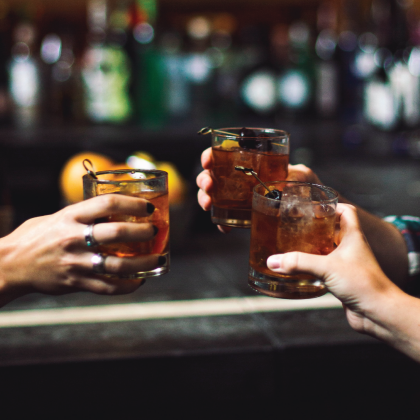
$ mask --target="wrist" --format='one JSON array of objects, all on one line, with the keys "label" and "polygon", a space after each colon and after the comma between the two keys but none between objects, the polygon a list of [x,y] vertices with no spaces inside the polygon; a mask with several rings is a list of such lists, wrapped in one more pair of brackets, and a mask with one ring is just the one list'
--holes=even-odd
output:
[{"label": "wrist", "polygon": [[17,298],[25,294],[25,293],[21,292],[16,288],[11,285],[5,279],[0,272],[0,308]]},{"label": "wrist", "polygon": [[364,313],[366,321],[365,328],[366,333],[390,344],[395,346],[395,341],[399,341],[399,335],[403,332],[407,325],[407,309],[417,305],[416,301],[420,302],[419,300],[407,294],[392,283],[386,289],[382,290],[373,297],[370,304],[366,306]]},{"label": "wrist", "polygon": [[12,254],[7,246],[4,246],[4,241],[0,240],[0,307],[2,307],[8,303],[30,292],[23,287],[24,286],[19,287],[19,283],[14,280],[9,274],[18,271],[13,269],[14,264]]}]

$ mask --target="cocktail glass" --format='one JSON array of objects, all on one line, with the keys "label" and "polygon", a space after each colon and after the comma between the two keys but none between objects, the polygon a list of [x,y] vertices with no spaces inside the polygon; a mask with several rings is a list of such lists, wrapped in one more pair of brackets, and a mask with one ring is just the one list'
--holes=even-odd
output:
[{"label": "cocktail glass", "polygon": [[292,299],[304,299],[317,297],[326,293],[327,289],[322,281],[311,275],[304,274],[294,275],[288,275],[276,273],[268,269],[266,262],[269,256],[293,251],[297,251],[320,255],[328,255],[334,248],[334,237],[336,218],[336,208],[338,200],[338,194],[330,187],[307,183],[285,181],[264,183],[271,190],[275,189],[281,192],[281,200],[277,200],[266,197],[267,191],[261,184],[254,187],[252,209],[252,220],[248,284],[255,290],[261,293],[272,297]]},{"label": "cocktail glass", "polygon": [[250,228],[251,224],[252,196],[252,189],[259,183],[253,176],[246,176],[242,173],[235,170],[235,166],[250,168],[258,174],[260,178],[269,181],[286,179],[288,174],[289,152],[289,134],[281,130],[265,128],[224,128],[211,131],[212,137],[213,167],[211,173],[213,184],[211,217],[213,223],[233,227]]},{"label": "cocktail glass", "polygon": [[87,173],[83,178],[84,200],[104,194],[119,194],[138,197],[148,200],[155,206],[154,212],[149,217],[140,217],[129,215],[111,215],[104,219],[97,222],[114,222],[119,221],[137,223],[151,223],[158,228],[158,232],[152,240],[145,242],[133,242],[98,245],[98,251],[105,255],[112,255],[120,257],[129,257],[156,254],[166,257],[166,263],[149,271],[141,271],[123,278],[145,278],[163,275],[168,272],[170,267],[169,236],[169,213],[168,190],[168,172],[157,170],[149,170],[131,169],[126,170],[100,171],[95,173],[96,179]]}]

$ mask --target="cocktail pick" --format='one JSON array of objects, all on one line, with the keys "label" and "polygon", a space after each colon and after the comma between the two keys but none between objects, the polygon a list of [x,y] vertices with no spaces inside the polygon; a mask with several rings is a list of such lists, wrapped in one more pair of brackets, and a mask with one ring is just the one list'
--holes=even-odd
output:
[{"label": "cocktail pick", "polygon": [[[87,174],[94,178],[94,179],[98,179],[98,177],[96,175],[96,171],[95,171],[93,163],[88,159],[84,159],[82,163],[84,167],[87,172]],[[87,162],[90,165],[91,169],[90,171],[86,165]]]},{"label": "cocktail pick", "polygon": [[265,183],[260,180],[256,172],[251,168],[247,168],[240,166],[235,166],[235,170],[241,171],[246,175],[250,176],[254,176],[257,180],[268,192],[265,196],[272,199],[279,199],[280,201],[282,195],[281,191],[274,189],[276,190],[271,190],[267,187]]},{"label": "cocktail pick", "polygon": [[209,128],[211,127],[204,127],[197,132],[197,134],[204,135],[214,132],[231,136],[238,137],[239,137],[239,134],[237,134],[220,130]]}]

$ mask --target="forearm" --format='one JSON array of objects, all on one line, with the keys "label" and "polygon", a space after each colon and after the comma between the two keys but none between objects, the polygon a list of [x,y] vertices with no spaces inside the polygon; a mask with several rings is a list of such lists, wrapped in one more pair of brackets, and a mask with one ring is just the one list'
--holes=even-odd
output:
[{"label": "forearm", "polygon": [[420,299],[409,295],[399,290],[394,290],[375,300],[374,307],[366,311],[365,332],[383,341],[420,363]]},{"label": "forearm", "polygon": [[[409,284],[408,265],[408,250],[404,238],[395,226],[355,205],[358,211],[358,215],[363,232],[376,258],[385,274],[389,278],[396,284],[403,289],[407,289]],[[340,202],[349,204],[353,204],[343,197],[340,197]]]}]

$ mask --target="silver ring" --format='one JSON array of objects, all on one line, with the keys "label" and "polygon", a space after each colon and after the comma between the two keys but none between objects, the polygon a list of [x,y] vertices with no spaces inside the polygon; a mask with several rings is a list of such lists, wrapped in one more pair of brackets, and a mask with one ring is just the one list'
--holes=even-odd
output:
[{"label": "silver ring", "polygon": [[86,243],[88,247],[95,247],[99,245],[99,244],[95,239],[93,235],[93,228],[94,224],[89,224],[84,230],[84,235]]},{"label": "silver ring", "polygon": [[93,272],[100,274],[106,274],[105,265],[106,256],[103,255],[99,253],[97,253],[92,256],[91,260],[93,268]]}]

